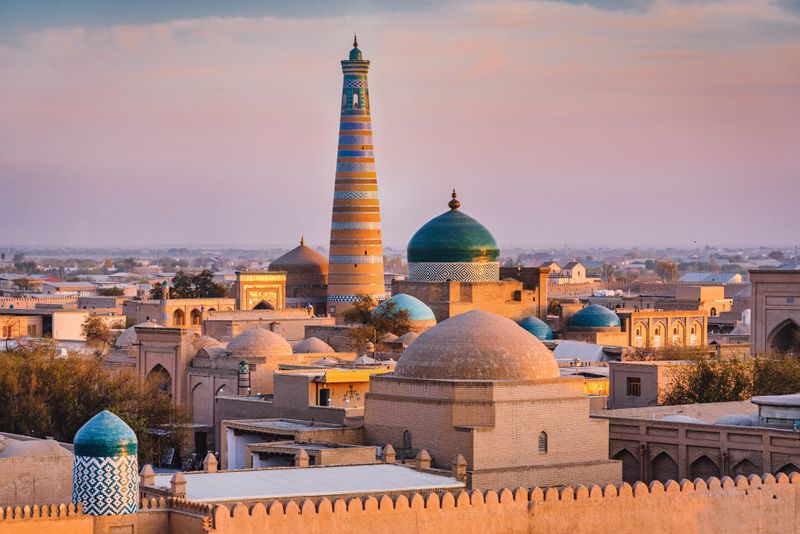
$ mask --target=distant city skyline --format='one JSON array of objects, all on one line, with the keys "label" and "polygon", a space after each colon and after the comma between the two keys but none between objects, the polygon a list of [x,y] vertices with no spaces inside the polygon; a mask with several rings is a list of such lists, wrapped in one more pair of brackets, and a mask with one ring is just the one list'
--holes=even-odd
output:
[{"label": "distant city skyline", "polygon": [[795,245],[800,181],[800,5],[793,1],[639,0],[407,3],[400,11],[393,3],[265,2],[237,0],[220,5],[202,1],[162,5],[152,0],[121,7],[94,0],[64,4],[46,1],[0,4],[0,185],[0,245],[147,247],[217,243],[255,247],[295,243],[302,234],[314,248],[328,243],[339,117],[340,60],[347,57],[354,29],[366,59],[371,60],[370,91],[385,246],[401,249],[424,222],[446,210],[451,188],[457,188],[463,209],[490,229],[502,247],[624,246]]}]

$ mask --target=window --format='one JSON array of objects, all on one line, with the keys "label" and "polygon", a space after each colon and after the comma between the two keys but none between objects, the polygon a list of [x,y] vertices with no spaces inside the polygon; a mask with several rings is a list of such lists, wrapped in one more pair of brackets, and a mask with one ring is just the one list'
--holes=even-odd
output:
[{"label": "window", "polygon": [[355,91],[352,95],[352,107],[354,108],[358,108],[359,106],[359,94],[356,92]]},{"label": "window", "polygon": [[641,378],[637,377],[626,377],[626,388],[628,396],[641,396]]},{"label": "window", "polygon": [[548,451],[548,436],[546,432],[542,431],[539,435],[538,442],[538,449],[540,454],[546,454]]},{"label": "window", "polygon": [[2,337],[4,338],[8,338],[12,337],[12,328],[14,328],[10,325],[4,325],[2,328]]},{"label": "window", "polygon": [[713,317],[717,316],[717,312],[716,308],[712,307],[710,311],[710,316]]},{"label": "window", "polygon": [[30,324],[32,325],[28,325],[27,329],[28,333],[28,336],[34,337],[37,336],[37,330],[36,325]]}]

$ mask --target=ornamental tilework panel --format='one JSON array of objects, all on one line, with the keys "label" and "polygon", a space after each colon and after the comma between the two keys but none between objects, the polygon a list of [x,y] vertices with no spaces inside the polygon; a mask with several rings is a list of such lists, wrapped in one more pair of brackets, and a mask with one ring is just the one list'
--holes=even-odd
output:
[{"label": "ornamental tilework panel", "polygon": [[126,456],[99,457],[75,456],[73,479],[73,491],[72,500],[76,503],[82,503],[85,514],[98,516],[132,514],[138,511],[139,488],[138,483],[138,464],[136,455],[124,455]]},{"label": "ornamental tilework panel", "polygon": [[409,263],[408,280],[413,281],[424,281],[428,282],[441,281],[474,282],[489,281],[499,281],[499,262],[467,263],[449,262],[420,262],[418,263]]},{"label": "ornamental tilework panel", "polygon": [[[363,295],[328,295],[328,301],[334,303],[354,303],[358,301]],[[386,298],[385,294],[377,294],[375,295],[369,295],[372,299],[379,302],[385,300]]]}]

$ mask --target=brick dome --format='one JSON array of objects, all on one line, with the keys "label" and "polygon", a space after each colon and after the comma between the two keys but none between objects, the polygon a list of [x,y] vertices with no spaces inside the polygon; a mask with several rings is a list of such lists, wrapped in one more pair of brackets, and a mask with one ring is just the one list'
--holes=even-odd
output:
[{"label": "brick dome", "polygon": [[556,378],[560,376],[557,364],[552,353],[536,338],[510,319],[480,310],[474,310],[450,318],[420,335],[403,353],[397,364],[394,374],[399,377],[450,380],[530,380]]},{"label": "brick dome", "polygon": [[290,345],[283,337],[278,334],[259,327],[248,330],[233,338],[227,345],[227,352],[230,357],[241,360],[255,357],[258,358],[267,358],[273,356],[284,356],[292,354],[292,349]]},{"label": "brick dome", "polygon": [[282,271],[291,274],[300,274],[327,275],[328,271],[328,260],[322,255],[306,245],[301,241],[300,245],[271,262],[268,268],[269,271]]}]

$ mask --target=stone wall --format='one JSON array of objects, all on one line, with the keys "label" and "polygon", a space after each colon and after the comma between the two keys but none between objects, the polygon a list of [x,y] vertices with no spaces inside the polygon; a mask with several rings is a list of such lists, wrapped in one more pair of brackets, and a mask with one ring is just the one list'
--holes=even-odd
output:
[{"label": "stone wall", "polygon": [[467,491],[387,496],[305,500],[252,505],[210,506],[177,499],[154,499],[142,502],[141,511],[135,515],[99,518],[84,515],[73,505],[0,509],[0,534],[30,534],[44,532],[64,534],[111,534],[117,532],[135,532],[139,534],[200,534],[208,531],[217,534],[289,534],[324,531],[328,534],[352,534],[362,532],[439,534],[444,531],[472,534],[551,532],[569,532],[575,534],[672,534],[679,532],[701,532],[705,534],[780,534],[797,531],[800,526],[798,518],[800,474],[793,473],[791,479],[786,474],[743,477],[660,483],[656,482],[600,486],[503,490]]},{"label": "stone wall", "polygon": [[23,505],[28,503],[49,504],[65,502],[71,498],[72,473],[74,458],[72,454],[53,456],[0,458],[0,507]]},{"label": "stone wall", "polygon": [[673,534],[677,532],[702,532],[706,534],[794,533],[798,527],[798,490],[800,475],[794,474],[791,482],[785,474],[776,478],[767,474],[763,481],[759,476],[690,481],[644,484],[598,486],[556,489],[526,488],[450,493],[390,497],[386,496],[329,500],[325,498],[282,504],[274,501],[268,508],[262,505],[216,506],[210,526],[216,534],[274,534],[306,532],[325,532],[329,534],[348,534],[363,532],[439,534],[443,531],[480,534],[493,533],[566,532],[576,534]]}]

